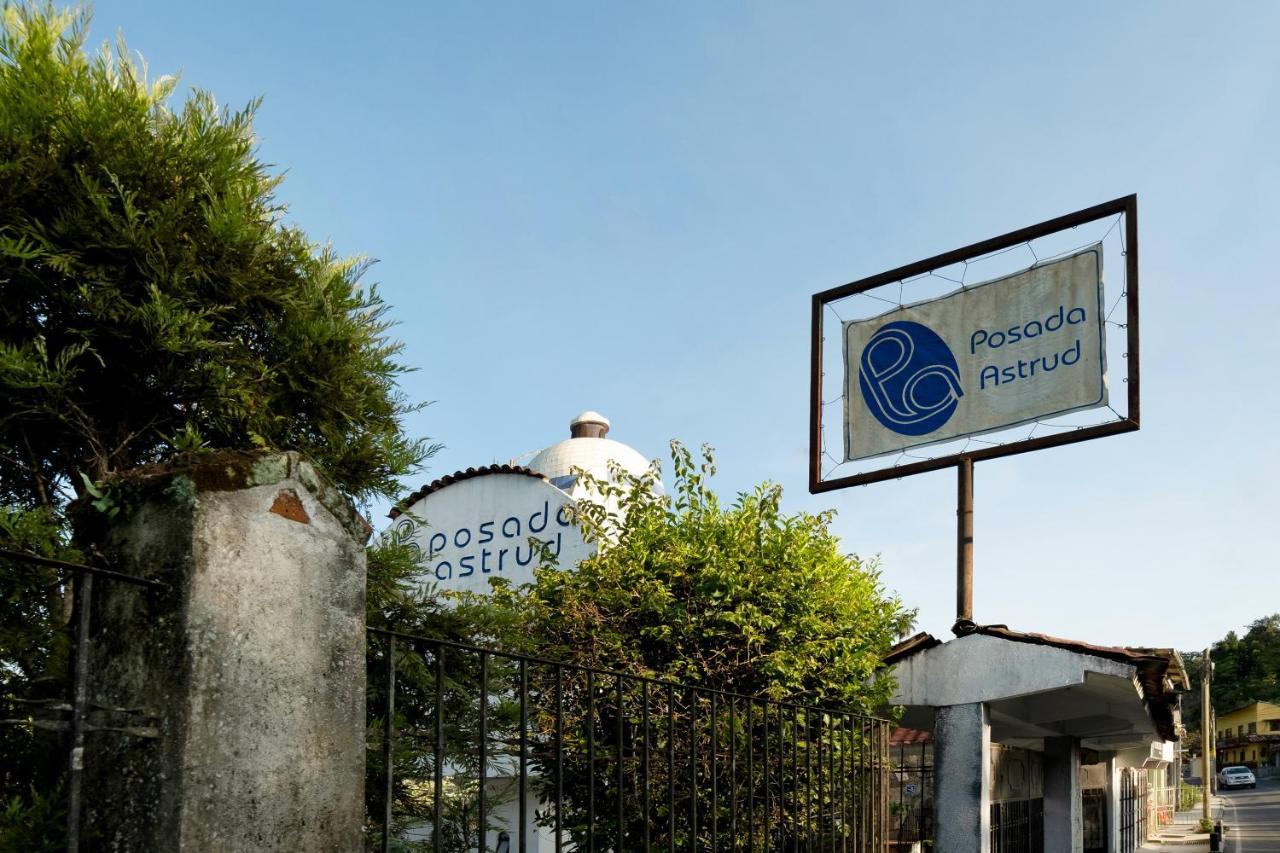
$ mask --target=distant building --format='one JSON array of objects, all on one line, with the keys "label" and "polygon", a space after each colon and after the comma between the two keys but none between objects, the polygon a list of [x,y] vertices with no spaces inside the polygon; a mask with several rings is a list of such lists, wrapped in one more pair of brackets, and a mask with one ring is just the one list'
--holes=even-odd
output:
[{"label": "distant building", "polygon": [[1245,765],[1256,770],[1265,768],[1280,769],[1280,705],[1262,701],[1254,701],[1248,704],[1218,715],[1216,719],[1216,748],[1219,768],[1231,765]]}]

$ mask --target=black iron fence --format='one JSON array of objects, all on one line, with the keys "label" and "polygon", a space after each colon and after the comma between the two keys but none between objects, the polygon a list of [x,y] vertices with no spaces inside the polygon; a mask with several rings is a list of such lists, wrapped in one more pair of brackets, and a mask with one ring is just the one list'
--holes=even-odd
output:
[{"label": "black iron fence", "polygon": [[[889,723],[879,718],[579,666],[441,640],[369,629],[370,656],[381,672],[369,687],[382,709],[370,745],[370,814],[370,845],[383,850],[528,852],[535,837],[558,851],[748,851],[872,853],[883,849],[890,821]],[[96,583],[122,584],[147,599],[170,591],[163,582],[0,548],[5,565],[55,570],[59,586],[74,591],[66,687],[45,698],[0,695],[3,722],[50,732],[64,753],[67,851],[78,853],[84,839],[85,737],[100,732],[145,739],[159,738],[159,722],[118,717],[135,709],[106,708],[89,695],[91,649],[106,626],[90,624]]]},{"label": "black iron fence", "polygon": [[380,762],[381,849],[526,851],[532,848],[585,851],[880,851],[889,833],[888,723],[880,719],[569,664],[434,639],[370,629],[379,638],[384,697]]},{"label": "black iron fence", "polygon": [[89,657],[91,645],[90,627],[95,580],[137,589],[140,595],[152,594],[168,589],[163,583],[93,566],[63,561],[7,549],[0,549],[0,559],[25,568],[43,567],[56,570],[60,575],[59,585],[74,590],[74,608],[70,627],[72,634],[69,687],[66,694],[34,699],[20,696],[0,696],[0,703],[9,711],[0,723],[28,727],[65,734],[66,766],[66,848],[69,853],[78,853],[82,838],[85,738],[88,733],[109,732],[130,737],[154,739],[160,735],[152,726],[132,724],[112,724],[110,716],[132,713],[134,709],[121,709],[102,705],[88,697]]}]

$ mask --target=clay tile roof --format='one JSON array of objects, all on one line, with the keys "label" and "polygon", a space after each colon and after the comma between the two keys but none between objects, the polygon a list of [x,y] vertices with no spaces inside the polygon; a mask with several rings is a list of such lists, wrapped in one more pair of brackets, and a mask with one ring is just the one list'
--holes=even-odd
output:
[{"label": "clay tile roof", "polygon": [[890,738],[890,746],[901,746],[916,745],[932,743],[933,739],[933,734],[928,731],[918,730],[899,727],[892,732]]},{"label": "clay tile roof", "polygon": [[915,653],[941,645],[941,641],[926,632],[921,632],[893,646],[885,656],[884,663],[890,665]]},{"label": "clay tile roof", "polygon": [[[1135,666],[1148,705],[1148,709],[1162,738],[1168,741],[1177,740],[1172,710],[1179,703],[1175,693],[1187,691],[1189,683],[1181,657],[1175,650],[1137,647],[1103,646],[1036,633],[1014,631],[1002,624],[975,626],[971,632],[1015,642],[1039,645],[1108,659]],[[885,658],[885,663],[890,665],[910,656],[941,644],[939,640],[926,633],[921,633],[893,647]],[[1173,691],[1165,691],[1165,678],[1174,685]]]},{"label": "clay tile roof", "polygon": [[1135,665],[1143,662],[1168,661],[1167,657],[1154,653],[1153,650],[1098,645],[1036,633],[1014,631],[1002,624],[977,626],[973,633],[982,634],[1012,641],[1052,647],[1114,660]]},{"label": "clay tile roof", "polygon": [[422,487],[399,502],[388,514],[389,518],[394,519],[400,516],[406,508],[421,500],[430,494],[451,484],[476,477],[494,474],[510,474],[527,476],[545,481],[548,479],[543,475],[526,467],[507,464],[493,464],[486,466],[468,468],[440,478]]}]

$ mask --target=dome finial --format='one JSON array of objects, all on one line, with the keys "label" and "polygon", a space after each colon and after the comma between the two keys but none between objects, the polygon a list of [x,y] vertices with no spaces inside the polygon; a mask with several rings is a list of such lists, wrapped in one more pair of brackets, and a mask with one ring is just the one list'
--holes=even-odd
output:
[{"label": "dome finial", "polygon": [[611,426],[609,419],[597,412],[588,410],[580,414],[570,422],[570,433],[572,438],[605,438]]}]

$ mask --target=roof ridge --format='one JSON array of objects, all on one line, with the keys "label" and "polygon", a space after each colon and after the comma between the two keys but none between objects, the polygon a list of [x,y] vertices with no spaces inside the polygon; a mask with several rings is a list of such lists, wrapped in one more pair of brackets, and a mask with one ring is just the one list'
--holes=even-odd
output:
[{"label": "roof ridge", "polygon": [[471,467],[441,477],[418,489],[397,503],[390,511],[387,516],[392,519],[398,518],[406,509],[434,492],[458,482],[476,477],[494,474],[510,474],[527,476],[549,482],[546,476],[527,467],[502,463],[496,463],[485,466]]}]

